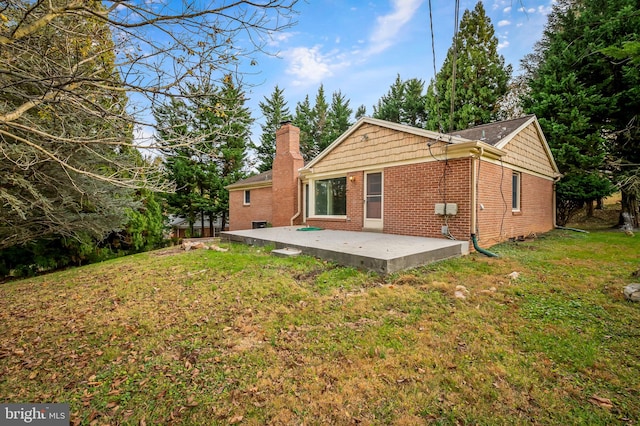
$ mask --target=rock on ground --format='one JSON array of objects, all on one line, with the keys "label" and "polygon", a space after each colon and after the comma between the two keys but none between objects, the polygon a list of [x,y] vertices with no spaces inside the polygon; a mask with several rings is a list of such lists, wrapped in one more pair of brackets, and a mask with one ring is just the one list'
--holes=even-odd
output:
[{"label": "rock on ground", "polygon": [[632,283],[623,288],[623,292],[625,296],[625,298],[631,301],[638,302],[640,302],[640,283]]}]

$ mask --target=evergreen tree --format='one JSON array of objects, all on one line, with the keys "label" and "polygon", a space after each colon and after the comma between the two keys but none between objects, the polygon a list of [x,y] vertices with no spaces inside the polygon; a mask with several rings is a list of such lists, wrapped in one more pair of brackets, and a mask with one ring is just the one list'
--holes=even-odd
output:
[{"label": "evergreen tree", "polygon": [[[167,195],[167,200],[174,212],[188,219],[192,235],[194,221],[199,220],[204,231],[204,217],[208,217],[211,228],[217,216],[222,218],[222,227],[224,227],[228,216],[229,200],[228,192],[224,187],[244,177],[247,151],[250,146],[250,128],[253,121],[246,103],[246,94],[229,73],[224,79],[222,87],[213,87],[205,74],[197,84],[188,88],[191,93],[205,94],[192,97],[191,103],[175,102],[156,110],[156,120],[162,124],[159,136],[165,145],[165,164],[168,176],[176,184],[176,191]],[[198,144],[184,145],[180,141],[186,137],[199,140]]]},{"label": "evergreen tree", "polygon": [[[460,29],[449,49],[442,68],[431,82],[427,91],[426,101],[428,116],[426,127],[431,130],[448,131],[458,130],[490,122],[496,119],[499,100],[507,92],[507,86],[511,73],[511,66],[506,66],[502,55],[497,54],[498,40],[490,20],[486,14],[482,2],[478,2],[473,11],[465,10],[460,23]],[[455,93],[453,118],[450,115],[452,94],[454,51],[456,58]]]},{"label": "evergreen tree", "polygon": [[374,109],[373,117],[384,120],[409,125],[415,127],[423,127],[426,119],[425,104],[426,100],[424,92],[424,83],[422,80],[413,78],[405,81],[404,82],[398,73],[395,81],[390,88],[388,93],[380,99]]},{"label": "evergreen tree", "polygon": [[197,187],[197,182],[199,159],[196,145],[183,145],[182,141],[186,138],[194,138],[198,132],[194,108],[183,100],[173,99],[167,104],[155,109],[154,113],[158,126],[158,138],[163,147],[164,163],[167,179],[175,184],[175,190],[166,194],[166,200],[171,212],[187,219],[189,224],[189,235],[193,235],[193,226],[199,213]]},{"label": "evergreen tree", "polygon": [[314,137],[313,128],[313,112],[308,95],[306,95],[304,101],[296,103],[295,116],[292,123],[300,129],[300,150],[305,162],[311,160],[314,156],[314,142],[313,135]]},{"label": "evergreen tree", "polygon": [[375,118],[397,123],[401,123],[401,112],[404,95],[405,85],[398,74],[395,81],[391,86],[387,94],[382,96],[377,105],[373,107],[373,118]]},{"label": "evergreen tree", "polygon": [[627,211],[637,224],[638,211],[637,200],[639,195],[632,182],[637,174],[640,158],[638,125],[640,73],[632,58],[620,60],[606,56],[610,49],[624,49],[625,43],[636,38],[640,28],[640,17],[637,13],[637,2],[632,0],[617,0],[606,2],[595,0],[565,0],[554,6],[542,39],[524,63],[532,92],[525,99],[526,110],[537,114],[554,153],[561,172],[565,175],[557,186],[559,205],[581,206],[611,192],[608,176],[612,177],[623,193],[623,211]]},{"label": "evergreen tree", "polygon": [[259,162],[258,169],[261,173],[271,169],[275,155],[275,134],[283,121],[291,120],[291,114],[283,95],[284,90],[280,88],[276,85],[270,97],[259,103],[259,106],[264,117],[265,122],[261,125],[262,133],[260,140],[260,145],[253,147],[256,151]]},{"label": "evergreen tree", "polygon": [[360,105],[356,110],[355,115],[355,119],[358,120],[363,117],[366,116],[366,106],[364,105]]},{"label": "evergreen tree", "polygon": [[[75,238],[79,240],[102,240],[111,230],[121,228],[127,220],[126,210],[135,206],[134,193],[125,183],[131,181],[137,173],[134,152],[126,147],[133,139],[131,122],[110,120],[114,116],[126,116],[126,97],[120,86],[106,87],[88,82],[119,79],[113,49],[113,37],[109,25],[103,21],[69,15],[57,16],[56,25],[31,25],[45,12],[29,2],[11,2],[1,9],[6,22],[0,24],[0,168],[0,249],[42,238]],[[83,7],[98,14],[105,12],[101,2],[86,1]],[[19,25],[30,30],[14,40]],[[75,86],[67,84],[71,78],[81,81]],[[27,16],[22,15],[27,8],[32,10]],[[61,91],[53,98],[52,91]]]},{"label": "evergreen tree", "polygon": [[325,149],[339,137],[352,125],[351,118],[352,110],[349,106],[349,100],[339,91],[332,93],[332,100],[330,109],[328,113],[328,122],[326,134],[324,135],[322,143],[319,149],[320,152]]},{"label": "evergreen tree", "polygon": [[426,113],[425,108],[426,100],[426,96],[424,92],[424,81],[413,78],[408,80],[404,84],[404,99],[401,118],[401,122],[410,126],[423,128],[426,123]]},{"label": "evergreen tree", "polygon": [[[241,58],[251,58],[263,50],[267,36],[293,25],[291,13],[297,0],[268,2],[236,1],[229,3],[185,1],[181,7],[161,7],[154,1],[46,0],[8,0],[0,4],[0,248],[25,243],[34,238],[59,235],[82,239],[88,234],[93,238],[102,238],[105,233],[122,226],[136,190],[146,187],[158,191],[168,189],[156,168],[141,169],[125,148],[137,148],[132,136],[134,125],[146,124],[151,127],[149,108],[170,98],[184,96],[177,88],[202,68],[214,70],[217,78],[236,68]],[[137,103],[128,108],[126,94],[134,94]],[[184,138],[183,144],[198,143]]]},{"label": "evergreen tree", "polygon": [[350,126],[352,110],[349,106],[349,100],[339,91],[332,93],[331,106],[327,102],[323,85],[320,85],[315,98],[315,103],[312,108],[308,94],[304,100],[296,105],[296,112],[293,122],[300,130],[300,143],[301,153],[305,161],[310,161],[326,148]]},{"label": "evergreen tree", "polygon": [[311,114],[312,122],[312,126],[311,130],[312,134],[312,140],[313,144],[310,151],[306,153],[310,158],[314,158],[323,150],[327,140],[327,134],[329,131],[329,105],[326,98],[323,85],[321,83],[315,98],[315,103]]},{"label": "evergreen tree", "polygon": [[[247,151],[250,146],[250,128],[253,122],[249,109],[246,105],[246,95],[241,86],[234,82],[230,74],[224,80],[224,85],[221,89],[220,103],[223,107],[218,135],[224,135],[219,139],[218,152],[218,162],[217,167],[219,175],[217,192],[215,196],[215,213],[222,217],[222,227],[225,227],[229,209],[229,193],[224,187],[245,177],[245,171]],[[212,199],[215,194],[211,194]]]}]

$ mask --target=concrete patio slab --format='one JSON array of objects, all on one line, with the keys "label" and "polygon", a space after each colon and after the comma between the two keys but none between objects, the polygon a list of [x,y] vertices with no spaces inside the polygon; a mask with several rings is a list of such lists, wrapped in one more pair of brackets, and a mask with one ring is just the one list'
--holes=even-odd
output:
[{"label": "concrete patio slab", "polygon": [[292,226],[221,232],[221,237],[251,245],[261,246],[274,244],[277,249],[286,248],[298,249],[304,254],[334,261],[339,264],[372,270],[382,274],[386,274],[427,264],[445,259],[469,254],[469,244],[465,241],[407,236],[369,232],[362,232],[327,230],[303,231],[304,226]]}]

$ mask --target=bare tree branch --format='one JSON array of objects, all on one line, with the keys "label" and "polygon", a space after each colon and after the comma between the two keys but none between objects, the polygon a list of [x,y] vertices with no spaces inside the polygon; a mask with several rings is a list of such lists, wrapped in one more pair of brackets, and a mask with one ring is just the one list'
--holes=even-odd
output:
[{"label": "bare tree branch", "polygon": [[[161,179],[157,163],[142,160],[136,148],[140,143],[134,139],[134,129],[139,126],[155,126],[152,110],[172,99],[197,98],[199,93],[182,89],[204,72],[211,76],[211,85],[222,81],[225,75],[236,72],[241,61],[255,59],[255,55],[263,54],[270,33],[288,29],[293,23],[295,0],[182,0],[165,4],[140,0],[5,0],[0,7],[0,163],[0,248],[53,232],[71,235],[82,227],[82,219],[95,214],[95,222],[84,225],[96,232],[117,224],[116,215],[109,213],[108,203],[115,203],[113,193],[121,193],[113,212],[121,212],[132,190],[143,187],[158,191],[169,190],[168,184]],[[175,147],[197,145],[205,138],[229,136],[201,134],[175,139]],[[160,145],[153,142],[143,149],[161,149]],[[110,218],[100,225],[98,213]],[[12,236],[14,226],[21,229],[20,236]]]}]

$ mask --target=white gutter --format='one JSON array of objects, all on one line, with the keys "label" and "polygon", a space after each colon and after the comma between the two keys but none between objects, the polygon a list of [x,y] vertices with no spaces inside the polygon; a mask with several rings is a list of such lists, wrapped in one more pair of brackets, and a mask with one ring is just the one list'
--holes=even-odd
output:
[{"label": "white gutter", "polygon": [[300,216],[302,208],[302,201],[301,188],[302,186],[300,177],[297,178],[298,196],[298,209],[294,216],[290,218],[290,226],[294,226],[294,220],[298,218]]}]

